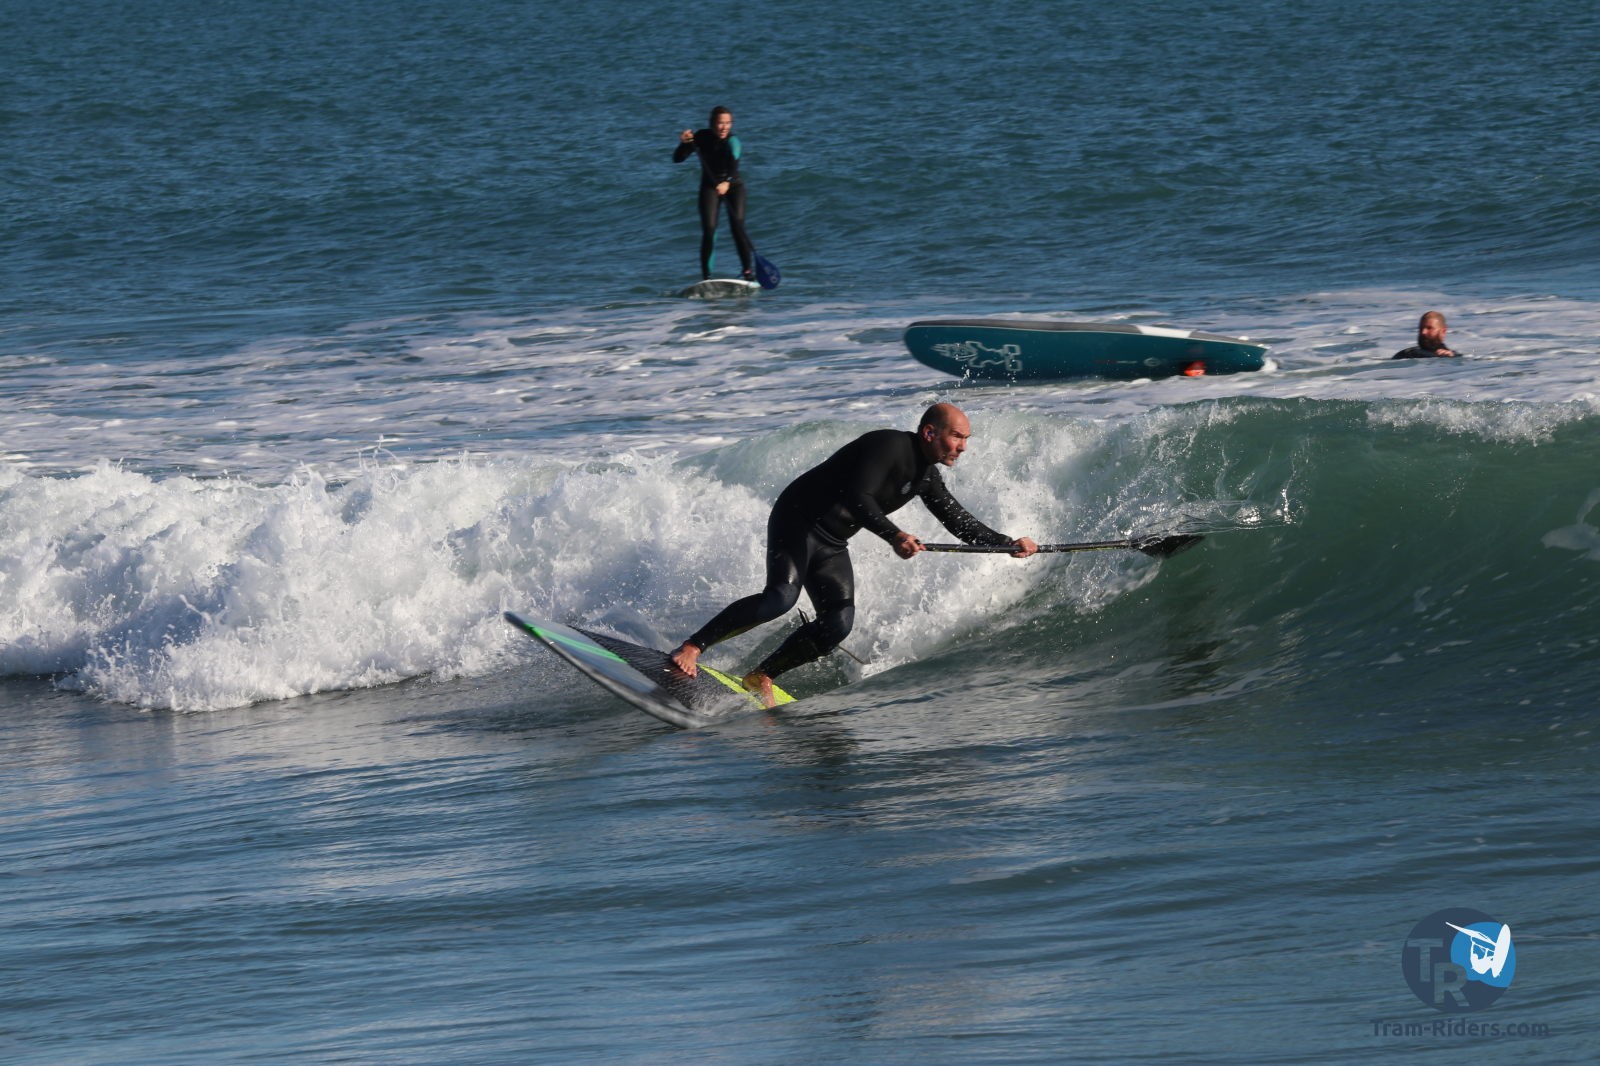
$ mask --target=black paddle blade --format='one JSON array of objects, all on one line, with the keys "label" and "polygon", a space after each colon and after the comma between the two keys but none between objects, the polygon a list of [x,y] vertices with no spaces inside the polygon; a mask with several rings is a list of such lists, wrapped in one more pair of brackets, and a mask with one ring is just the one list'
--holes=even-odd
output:
[{"label": "black paddle blade", "polygon": [[1132,546],[1144,554],[1160,558],[1166,558],[1188,549],[1199,543],[1204,537],[1199,534],[1180,534],[1171,536],[1148,539],[1136,543]]}]

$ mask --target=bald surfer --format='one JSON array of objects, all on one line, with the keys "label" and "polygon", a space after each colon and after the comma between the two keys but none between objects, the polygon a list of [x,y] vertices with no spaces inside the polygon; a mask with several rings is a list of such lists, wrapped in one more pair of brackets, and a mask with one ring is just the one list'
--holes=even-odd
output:
[{"label": "bald surfer", "polygon": [[880,536],[904,560],[924,550],[922,540],[896,526],[887,516],[918,497],[948,531],[968,544],[1014,547],[1013,557],[1027,558],[1039,549],[1030,537],[1011,538],[990,528],[969,514],[950,494],[937,467],[954,465],[966,448],[972,433],[968,417],[953,404],[939,403],[926,409],[915,432],[884,429],[862,435],[792,482],[780,493],[768,519],[766,588],[729,605],[680,645],[670,658],[686,674],[694,676],[700,655],[710,646],[782,616],[795,605],[803,588],[818,615],[795,631],[742,681],[770,707],[774,677],[828,654],[844,640],[853,627],[853,571],[847,540],[864,528]]},{"label": "bald surfer", "polygon": [[701,166],[698,206],[701,229],[700,260],[703,280],[711,277],[719,212],[723,202],[727,204],[729,224],[742,266],[742,278],[753,280],[753,246],[745,231],[746,187],[739,173],[739,161],[743,151],[740,139],[732,135],[733,115],[728,108],[719,106],[710,111],[709,127],[698,131],[683,129],[673,155],[673,162],[682,162],[692,154],[697,155]]},{"label": "bald surfer", "polygon": [[1396,353],[1392,359],[1403,359],[1437,357],[1456,357],[1460,354],[1444,345],[1444,340],[1448,329],[1444,314],[1437,311],[1428,311],[1420,318],[1416,345]]}]

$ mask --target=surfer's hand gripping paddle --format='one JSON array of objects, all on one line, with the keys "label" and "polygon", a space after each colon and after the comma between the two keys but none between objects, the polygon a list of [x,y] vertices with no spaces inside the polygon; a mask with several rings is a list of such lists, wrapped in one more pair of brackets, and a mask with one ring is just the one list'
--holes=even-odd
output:
[{"label": "surfer's hand gripping paddle", "polygon": [[[1132,549],[1154,557],[1163,558],[1176,554],[1193,546],[1204,538],[1199,534],[1179,534],[1167,536],[1141,536],[1118,540],[1060,544],[1040,544],[1036,550],[1040,553],[1061,553],[1103,550]],[[1011,545],[983,545],[926,543],[922,546],[927,552],[1012,554],[1018,549]]]}]

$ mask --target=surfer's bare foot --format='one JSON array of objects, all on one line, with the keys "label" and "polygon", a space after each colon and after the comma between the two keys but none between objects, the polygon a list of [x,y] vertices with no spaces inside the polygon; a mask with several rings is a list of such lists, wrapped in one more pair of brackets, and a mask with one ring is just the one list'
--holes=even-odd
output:
[{"label": "surfer's bare foot", "polygon": [[758,697],[766,708],[770,709],[775,706],[775,699],[773,691],[774,680],[769,676],[758,671],[753,671],[745,676],[741,682],[744,687]]},{"label": "surfer's bare foot", "polygon": [[679,649],[669,656],[670,660],[686,675],[692,677],[697,675],[697,662],[703,650],[695,644],[685,641]]}]

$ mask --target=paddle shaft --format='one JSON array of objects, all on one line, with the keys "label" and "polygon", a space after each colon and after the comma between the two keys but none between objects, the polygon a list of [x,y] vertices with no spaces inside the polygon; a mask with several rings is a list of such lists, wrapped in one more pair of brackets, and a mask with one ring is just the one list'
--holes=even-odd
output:
[{"label": "paddle shaft", "polygon": [[[1040,544],[1036,550],[1040,553],[1062,553],[1098,550],[1137,549],[1151,541],[1124,539],[1122,540],[1061,544]],[[973,545],[961,543],[924,543],[924,550],[936,552],[1014,554],[1018,549],[1011,545]]]},{"label": "paddle shaft", "polygon": [[[1175,534],[1166,536],[1145,536],[1108,541],[1040,545],[1036,551],[1043,553],[1058,553],[1103,550],[1132,549],[1159,558],[1165,558],[1192,547],[1204,538],[1199,534]],[[998,553],[1013,554],[1018,550],[1012,545],[924,544],[924,550],[944,552]]]}]

